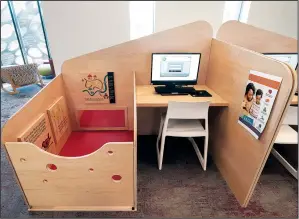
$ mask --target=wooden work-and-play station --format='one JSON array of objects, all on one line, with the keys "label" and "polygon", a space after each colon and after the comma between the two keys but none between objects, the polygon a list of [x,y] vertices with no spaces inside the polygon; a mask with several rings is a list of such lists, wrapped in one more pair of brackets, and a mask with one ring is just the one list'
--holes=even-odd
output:
[{"label": "wooden work-and-play station", "polygon": [[[157,171],[163,171],[163,159],[165,136],[187,137],[191,142],[199,159],[199,171],[208,171],[207,162],[207,153],[211,154],[212,158],[228,186],[242,207],[246,207],[251,197],[273,145],[289,105],[297,103],[294,97],[297,87],[297,73],[290,65],[266,56],[261,53],[297,53],[297,41],[274,33],[236,22],[228,22],[222,25],[214,39],[211,24],[204,21],[199,21],[171,29],[74,58],[64,62],[61,73],[29,101],[26,105],[10,118],[3,129],[2,138],[6,151],[27,204],[30,211],[137,211],[137,135],[158,135],[157,144],[152,146],[157,152]],[[205,137],[204,145],[197,145],[192,137]],[[256,126],[259,116],[263,115],[262,122]],[[250,88],[249,84],[260,84],[255,88]],[[261,95],[264,106],[259,102]],[[253,99],[245,99],[251,95]]]}]

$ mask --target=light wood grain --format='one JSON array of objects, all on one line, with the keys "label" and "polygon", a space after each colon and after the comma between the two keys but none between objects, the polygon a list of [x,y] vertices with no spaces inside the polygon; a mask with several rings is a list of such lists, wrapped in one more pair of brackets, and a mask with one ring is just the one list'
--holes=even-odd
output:
[{"label": "light wood grain", "polygon": [[163,96],[159,94],[156,93],[153,85],[140,85],[138,86],[137,87],[137,107],[167,107],[169,101],[192,102],[203,102],[210,101],[210,106],[228,106],[228,102],[222,98],[211,89],[208,87],[204,85],[196,85],[193,87],[197,90],[205,90],[209,92],[212,96],[213,97],[193,97],[190,95],[183,95]]},{"label": "light wood grain", "polygon": [[[32,124],[42,113],[46,113],[48,108],[60,97],[66,95],[64,89],[63,81],[61,74],[55,78],[47,85],[40,91],[29,101],[17,112],[11,117],[3,127],[2,136],[2,141],[5,145],[6,142],[16,142],[20,134],[24,132],[28,127],[28,125]],[[66,132],[62,136],[60,141],[56,143],[56,153],[58,154],[65,143],[70,133]]]},{"label": "light wood grain", "polygon": [[137,211],[137,200],[138,202],[137,195],[137,95],[136,76],[136,72],[134,72],[134,108],[134,148],[134,152],[133,154],[134,158],[133,162],[134,162],[134,198],[134,210]]},{"label": "light wood grain", "polygon": [[[217,39],[255,51],[261,53],[298,53],[297,44],[297,39],[292,38],[285,36],[269,31],[240,22],[234,21],[229,21],[221,25],[217,33]],[[298,102],[292,100],[292,104],[297,104]],[[296,99],[296,97],[293,98]]]},{"label": "light wood grain", "polygon": [[23,142],[29,142],[34,144],[50,153],[57,154],[56,145],[50,124],[47,114],[43,113],[42,113],[33,123],[28,126],[30,127],[26,127],[27,129],[18,137],[18,141]]},{"label": "light wood grain", "polygon": [[[90,109],[97,110],[106,109],[110,109],[127,108],[127,122],[126,127],[121,129],[126,129],[133,130],[134,126],[134,116],[133,101],[134,96],[133,71],[125,71],[121,69],[117,69],[112,67],[105,72],[101,70],[96,70],[92,71],[87,69],[80,71],[63,72],[62,75],[63,77],[69,110],[72,128],[73,131],[87,130],[87,128],[83,128],[79,126],[78,119],[78,110]],[[113,69],[114,75],[114,81],[115,91],[116,103],[112,103],[100,101],[94,101],[94,103],[89,103],[85,101],[85,98],[90,98],[91,96],[86,92],[81,92],[84,88],[82,81],[82,76],[90,74],[88,73],[100,75],[102,79],[110,69]],[[76,59],[79,63],[81,59]],[[71,59],[68,63],[73,63]],[[95,95],[91,98],[97,98]],[[85,60],[82,58],[82,63]]]},{"label": "light wood grain", "polygon": [[[214,161],[232,191],[242,206],[247,206],[273,144],[275,137],[284,114],[286,106],[290,103],[292,94],[295,92],[296,82],[296,74],[290,70],[287,65],[252,51],[217,40],[213,40],[210,60],[209,71],[206,85],[222,96],[229,103],[229,107],[224,109],[212,120],[211,141],[211,147]],[[266,127],[260,139],[256,140],[250,133],[238,124],[238,119],[245,88],[248,78],[250,69],[278,76],[283,78],[283,80]]]},{"label": "light wood grain", "polygon": [[132,206],[103,206],[105,207],[97,206],[70,206],[72,207],[67,206],[63,206],[53,207],[50,206],[46,207],[35,206],[33,207],[28,209],[28,211],[32,212],[41,211],[64,211],[68,212],[77,211],[99,211],[132,211]]},{"label": "light wood grain", "polygon": [[[63,210],[66,208],[70,209],[85,210],[91,208],[98,210],[110,209],[112,207],[120,207],[120,210],[129,206],[134,207],[133,184],[134,177],[133,174],[133,142],[115,143],[108,143],[93,153],[85,156],[75,158],[69,157],[63,157],[50,154],[38,148],[34,145],[30,143],[23,143],[7,142],[6,147],[12,163],[18,175],[19,181],[32,209],[52,209]],[[56,171],[51,171],[46,168],[47,164],[54,164],[58,167]],[[114,182],[111,177],[116,174],[123,176],[119,182]],[[107,151],[113,151],[112,156]],[[21,162],[21,158],[26,160]],[[88,170],[92,168],[92,173]]]},{"label": "light wood grain", "polygon": [[298,96],[296,95],[294,95],[291,102],[291,105],[298,105]]},{"label": "light wood grain", "polygon": [[243,23],[235,21],[229,21],[221,25],[217,33],[216,38],[222,41],[228,42],[260,53],[297,53],[297,41],[296,39],[285,36],[269,31],[262,29]]},{"label": "light wood grain", "polygon": [[47,114],[49,118],[51,125],[55,138],[55,142],[60,142],[60,140],[65,134],[69,136],[71,132],[71,128],[70,121],[68,114],[68,110],[64,96],[60,96],[47,110]]}]

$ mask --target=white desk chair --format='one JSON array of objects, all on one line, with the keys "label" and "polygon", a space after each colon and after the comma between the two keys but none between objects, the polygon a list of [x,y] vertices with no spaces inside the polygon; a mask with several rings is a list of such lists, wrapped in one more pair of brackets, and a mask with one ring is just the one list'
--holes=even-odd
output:
[{"label": "white desk chair", "polygon": [[[292,128],[288,125],[298,125],[297,117],[297,113],[298,107],[289,106],[286,116],[281,126],[278,134],[275,141],[275,144],[297,144],[298,146],[298,133]],[[293,167],[288,162],[282,155],[278,153],[278,151],[273,148],[271,152],[286,169],[297,179],[298,179],[298,177],[297,170]]]},{"label": "white desk chair", "polygon": [[[206,170],[207,159],[208,145],[208,116],[209,102],[169,102],[167,111],[166,115],[162,114],[161,118],[160,127],[159,133],[156,145],[157,149],[158,162],[159,170],[163,169],[162,168],[165,140],[166,136],[188,137],[189,140],[192,144],[200,162],[204,170]],[[200,152],[197,145],[192,137],[201,137],[203,136],[205,137],[204,152],[204,157]],[[204,119],[205,123],[204,128],[198,119]],[[159,141],[161,137],[161,146],[159,151]]]}]

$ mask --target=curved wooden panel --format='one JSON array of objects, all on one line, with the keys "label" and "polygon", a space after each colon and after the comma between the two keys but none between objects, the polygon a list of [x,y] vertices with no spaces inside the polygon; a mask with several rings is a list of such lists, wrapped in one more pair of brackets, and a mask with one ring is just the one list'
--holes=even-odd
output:
[{"label": "curved wooden panel", "polygon": [[[252,51],[217,40],[213,40],[210,60],[209,73],[207,79],[207,85],[227,101],[229,102],[229,107],[224,109],[212,120],[211,129],[212,134],[211,143],[214,160],[222,175],[242,206],[246,206],[251,196],[266,161],[271,150],[286,108],[290,103],[292,94],[294,94],[296,86],[296,73],[290,69],[287,65]],[[241,110],[244,88],[247,82],[250,69],[284,78],[283,79],[267,124],[259,140],[257,140],[237,122]]]},{"label": "curved wooden panel", "polygon": [[[149,85],[151,80],[151,54],[157,52],[199,52],[202,54],[200,62],[200,66],[198,80],[198,84],[205,84],[206,76],[210,53],[211,40],[213,35],[212,26],[205,21],[199,21],[157,33],[144,37],[84,55],[65,61],[62,67],[62,73],[71,110],[80,107],[87,107],[80,99],[81,92],[79,88],[81,82],[76,75],[82,73],[88,74],[89,73],[99,72],[103,73],[111,71],[115,72],[115,82],[116,104],[111,104],[108,106],[113,106],[128,107],[128,126],[129,130],[133,130],[133,79],[132,72],[135,71],[136,77],[135,81],[137,85]],[[158,119],[153,117],[154,109],[149,109],[149,114],[143,110],[138,110],[138,119],[141,121],[140,128],[145,129],[148,134],[150,127],[144,127],[152,120]],[[78,130],[78,124],[73,124],[73,130]],[[72,117],[75,117],[75,112],[70,111]]]},{"label": "curved wooden panel", "polygon": [[229,21],[221,25],[217,33],[216,38],[222,41],[225,41],[255,51],[262,53],[292,53],[297,52],[297,40],[295,39],[278,34],[243,23],[236,21]]},{"label": "curved wooden panel", "polygon": [[[3,127],[2,136],[2,141],[5,145],[6,142],[16,142],[19,135],[25,131],[32,122],[38,118],[44,113],[46,114],[48,109],[52,106],[55,101],[59,98],[66,95],[64,89],[63,81],[61,75],[56,76],[49,84],[40,91],[17,112],[11,117]],[[72,130],[68,125],[67,131],[64,132],[61,137],[59,142],[56,142],[56,153],[60,153],[59,152],[63,146]]]},{"label": "curved wooden panel", "polygon": [[108,143],[93,153],[82,157],[63,157],[47,153],[31,143],[23,143],[7,142],[5,145],[10,158],[28,202],[30,209],[57,210],[78,210],[82,211],[87,210],[131,210],[134,205],[134,195],[133,190],[134,186],[133,179],[133,143],[129,142],[119,143]]}]

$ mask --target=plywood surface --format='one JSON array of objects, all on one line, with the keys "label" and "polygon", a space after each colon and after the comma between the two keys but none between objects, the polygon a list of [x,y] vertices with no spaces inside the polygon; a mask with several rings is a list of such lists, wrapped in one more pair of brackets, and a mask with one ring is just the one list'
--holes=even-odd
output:
[{"label": "plywood surface", "polygon": [[18,141],[23,142],[28,142],[32,143],[36,145],[40,148],[54,154],[57,153],[56,149],[56,145],[54,139],[54,138],[50,124],[48,117],[45,113],[42,113],[36,120],[32,122],[22,134],[18,137]]},{"label": "plywood surface", "polygon": [[196,85],[193,87],[197,90],[205,90],[209,92],[212,96],[213,97],[193,97],[190,95],[182,95],[164,96],[160,96],[162,95],[156,93],[153,85],[140,85],[138,86],[137,87],[137,107],[167,107],[169,101],[173,101],[194,102],[203,102],[210,101],[210,105],[213,106],[228,106],[228,102],[221,97],[208,87],[204,85]]},{"label": "plywood surface", "polygon": [[[104,86],[99,86],[98,84],[94,84],[94,87],[99,87],[99,90],[103,92],[107,92],[103,95],[103,93],[95,92],[95,89],[98,91],[97,88],[91,90],[86,89],[84,80],[84,76],[88,77],[89,75],[93,75],[102,80],[106,77],[107,74],[110,69],[106,72],[98,70],[90,71],[86,68],[85,70],[79,71],[63,72],[62,74],[64,81],[65,90],[67,95],[67,103],[69,108],[72,127],[72,129],[77,131],[87,129],[96,129],[94,128],[88,128],[80,126],[78,110],[102,110],[107,109],[108,110],[126,109],[126,115],[125,126],[123,129],[133,130],[133,102],[134,96],[133,73],[132,71],[124,71],[121,69],[111,68],[114,72],[114,83],[115,99],[115,103],[110,103],[108,99],[104,96],[109,93]],[[76,61],[80,62],[79,60]],[[89,92],[85,91],[88,90]]]},{"label": "plywood surface", "polygon": [[[90,209],[95,210],[101,210],[114,208],[114,210],[122,210],[132,208],[134,203],[133,188],[133,143],[111,143],[105,144],[102,148],[91,154],[81,157],[74,158],[57,156],[46,152],[29,143],[13,143],[7,142],[6,147],[23,189],[31,209],[39,209],[65,210],[69,209],[86,210]],[[58,168],[55,170],[49,170],[46,166],[53,163]],[[114,175],[120,175],[122,180],[118,181],[113,180]]]},{"label": "plywood surface", "polygon": [[63,96],[61,96],[48,108],[47,112],[55,138],[55,142],[59,142],[60,140],[67,131],[67,135],[69,135],[71,131],[70,121],[69,118],[68,114],[68,110],[65,99]]},{"label": "plywood surface", "polygon": [[250,49],[251,50],[256,51],[260,53],[297,53],[297,40],[293,38],[288,37],[269,31],[255,27],[254,26],[235,21],[228,21],[222,25],[219,29],[217,33],[217,39]]},{"label": "plywood surface", "polygon": [[[296,78],[295,72],[291,71],[288,66],[275,60],[273,60],[258,53],[254,52],[213,39],[210,61],[209,72],[206,85],[222,96],[229,103],[229,107],[222,110],[211,122],[213,122],[211,132],[211,149],[215,163],[234,194],[242,206],[247,205],[253,192],[266,160],[270,152],[285,111],[286,106],[290,103],[291,97],[295,90],[294,78]],[[248,78],[250,69],[281,77],[283,80],[266,127],[260,139],[257,140],[237,122],[240,114],[242,100],[244,96],[244,91]]]},{"label": "plywood surface", "polygon": [[[37,94],[29,101],[16,113],[11,117],[3,127],[2,136],[2,141],[5,145],[6,142],[15,142],[22,132],[27,129],[30,124],[35,121],[38,116],[44,113],[47,114],[47,109],[60,97],[65,95],[63,82],[61,74],[55,78],[47,85]],[[60,141],[56,143],[56,152],[58,153],[68,137],[68,133],[65,132]]]},{"label": "plywood surface", "polygon": [[294,95],[291,102],[292,105],[298,105],[298,95]]}]

